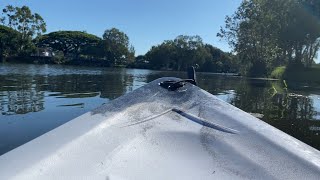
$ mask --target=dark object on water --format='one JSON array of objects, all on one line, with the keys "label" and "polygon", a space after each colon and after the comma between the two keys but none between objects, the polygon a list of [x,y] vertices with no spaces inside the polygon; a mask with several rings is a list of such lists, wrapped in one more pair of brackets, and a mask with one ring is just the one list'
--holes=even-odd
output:
[{"label": "dark object on water", "polygon": [[160,86],[164,88],[169,90],[170,91],[174,91],[186,85],[186,83],[190,83],[195,85],[195,81],[194,81],[190,79],[185,79],[178,81],[170,80],[164,81],[159,83]]}]

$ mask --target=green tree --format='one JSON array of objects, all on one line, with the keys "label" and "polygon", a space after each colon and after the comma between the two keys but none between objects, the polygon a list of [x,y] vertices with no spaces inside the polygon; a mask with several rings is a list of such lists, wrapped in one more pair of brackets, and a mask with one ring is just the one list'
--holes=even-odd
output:
[{"label": "green tree", "polygon": [[129,37],[123,32],[118,29],[114,28],[105,31],[103,35],[103,47],[105,54],[106,58],[111,61],[115,65],[122,65],[134,61],[134,54],[135,52],[133,46],[130,46],[129,41]]},{"label": "green tree", "polygon": [[14,29],[4,26],[0,25],[0,62],[5,58],[9,56],[15,55],[18,51],[18,39],[20,35],[19,32],[15,31]]},{"label": "green tree", "polygon": [[222,38],[226,39],[233,50],[241,61],[243,70],[248,74],[254,76],[266,76],[276,66],[283,65],[288,63],[303,64],[308,67],[313,61],[319,48],[320,24],[317,18],[319,15],[319,2],[311,0],[250,0],[242,2],[240,6],[234,14],[226,17],[226,24],[217,35]]},{"label": "green tree", "polygon": [[[200,71],[214,71],[212,72],[222,71],[222,60],[221,61],[222,56],[215,54],[217,53],[226,54],[218,49],[208,44],[204,44],[199,36],[185,36],[181,35],[172,40],[165,40],[162,44],[152,47],[146,54],[146,60],[150,61],[150,66],[155,69],[172,69],[180,71],[181,70],[186,70],[187,67],[196,65],[200,66]],[[216,68],[216,66],[218,59],[220,62],[221,68]]]},{"label": "green tree", "polygon": [[205,46],[206,52],[210,54],[208,59],[207,57],[205,61],[201,66],[200,64],[200,69],[201,71],[212,72],[220,72],[218,73],[227,72],[234,72],[232,73],[238,72],[238,67],[237,63],[234,59],[234,56],[230,53],[226,53],[219,49],[209,44],[206,44]]},{"label": "green tree", "polygon": [[102,39],[94,35],[79,31],[58,31],[47,34],[38,37],[36,41],[38,47],[49,48],[50,48],[55,51],[59,51],[63,52],[64,57],[67,57],[73,59],[77,59],[81,53],[87,54],[91,52],[91,53],[95,53],[97,51],[91,50],[93,49],[89,50],[91,47],[95,47],[94,48],[98,46],[101,40]]},{"label": "green tree", "polygon": [[25,54],[27,54],[34,50],[34,47],[31,40],[35,35],[39,35],[42,33],[46,32],[46,24],[44,20],[40,15],[36,13],[32,13],[28,6],[24,6],[20,7],[16,7],[9,5],[3,9],[3,17],[1,18],[1,22],[5,25],[19,32],[20,32],[19,45],[19,49],[20,53]]},{"label": "green tree", "polygon": [[203,64],[206,58],[209,58],[207,53],[204,48],[204,45],[200,36],[189,36],[181,35],[177,37],[176,37],[173,42],[176,49],[176,55],[175,59],[176,63],[176,67],[175,69],[179,71],[181,70],[185,70],[187,67],[192,66],[196,64]]},{"label": "green tree", "polygon": [[149,60],[150,66],[154,69],[163,69],[161,68],[168,69],[173,69],[174,64],[174,60],[176,52],[175,46],[173,45],[173,41],[164,41],[163,43],[157,46],[153,46],[146,54],[145,57],[148,62]]}]

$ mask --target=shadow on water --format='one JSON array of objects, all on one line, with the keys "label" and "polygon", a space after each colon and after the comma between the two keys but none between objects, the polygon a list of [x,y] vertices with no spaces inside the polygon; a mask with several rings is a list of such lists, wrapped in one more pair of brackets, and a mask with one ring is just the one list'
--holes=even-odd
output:
[{"label": "shadow on water", "polygon": [[[171,72],[128,69],[93,68],[51,65],[9,65],[1,64],[0,69],[0,155],[74,118],[126,93],[134,90],[160,77],[177,77],[186,78],[186,74],[182,72]],[[316,148],[320,149],[320,90],[309,91],[297,88],[289,89],[280,81],[271,81],[259,79],[250,79],[238,77],[199,73],[197,77],[199,86],[207,91],[245,111],[254,114],[264,121],[295,137]]]}]

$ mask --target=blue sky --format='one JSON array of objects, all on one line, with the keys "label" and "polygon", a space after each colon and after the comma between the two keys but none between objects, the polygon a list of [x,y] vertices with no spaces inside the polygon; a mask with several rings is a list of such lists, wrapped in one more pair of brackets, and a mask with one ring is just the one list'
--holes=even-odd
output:
[{"label": "blue sky", "polygon": [[173,39],[179,35],[200,35],[205,43],[209,43],[226,51],[230,51],[227,43],[216,37],[216,34],[224,23],[225,16],[230,15],[234,12],[241,2],[241,0],[89,0],[21,0],[0,0],[0,9],[9,4],[19,6],[26,5],[30,7],[33,12],[37,12],[46,20],[48,32],[63,30],[78,30],[87,32],[101,37],[105,30],[115,27],[126,33],[129,37],[132,44],[136,50],[136,55],[144,54],[154,45],[159,44],[165,40]]}]

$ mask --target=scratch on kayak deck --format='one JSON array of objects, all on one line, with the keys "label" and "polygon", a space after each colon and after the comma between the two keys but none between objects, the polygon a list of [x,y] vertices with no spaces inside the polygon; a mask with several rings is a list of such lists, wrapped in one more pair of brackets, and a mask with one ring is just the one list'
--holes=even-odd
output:
[{"label": "scratch on kayak deck", "polygon": [[186,112],[178,109],[177,108],[174,108],[163,111],[162,113],[155,115],[152,116],[137,122],[129,124],[130,125],[121,126],[121,128],[126,127],[132,126],[146,122],[154,119],[170,112],[174,112],[196,123],[204,126],[207,127],[224,132],[233,134],[237,134],[239,132],[236,130],[231,128],[225,127],[221,125],[209,122],[204,119],[197,117]]}]

